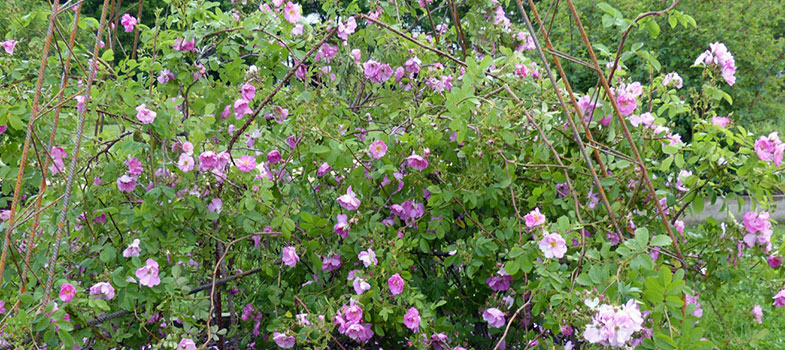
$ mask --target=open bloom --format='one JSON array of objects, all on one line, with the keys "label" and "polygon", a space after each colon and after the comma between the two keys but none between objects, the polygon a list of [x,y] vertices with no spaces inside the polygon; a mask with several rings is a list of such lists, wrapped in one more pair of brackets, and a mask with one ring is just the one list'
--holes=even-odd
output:
[{"label": "open bloom", "polygon": [[163,84],[171,80],[175,79],[174,75],[171,71],[167,69],[163,69],[160,73],[158,77],[156,78],[159,83]]},{"label": "open bloom", "polygon": [[334,254],[333,255],[323,258],[322,264],[322,270],[330,272],[338,269],[341,267],[342,263],[340,255]]},{"label": "open bloom", "polygon": [[371,249],[369,248],[368,250],[360,252],[358,255],[358,259],[363,262],[364,266],[367,267],[374,265],[374,266],[378,264],[378,260],[377,260],[375,252]]},{"label": "open bloom", "polygon": [[183,338],[178,344],[177,350],[196,350],[197,348],[195,343],[192,339],[188,338]]},{"label": "open bloom", "polygon": [[348,210],[357,210],[360,205],[360,201],[352,190],[352,186],[347,187],[347,193],[338,197],[337,200],[339,204],[344,208]]},{"label": "open bloom", "polygon": [[631,298],[624,306],[615,306],[604,304],[597,309],[597,313],[592,318],[592,323],[588,325],[582,336],[590,343],[595,344],[599,344],[616,348],[627,347],[627,343],[631,340],[634,333],[642,330],[643,318],[636,301]]},{"label": "open bloom", "polygon": [[326,162],[324,162],[318,167],[317,172],[317,176],[321,177],[328,173],[333,168]]},{"label": "open bloom", "polygon": [[397,273],[393,275],[388,279],[388,286],[392,295],[398,295],[402,293],[404,285],[404,281],[400,275],[400,274]]},{"label": "open bloom", "polygon": [[526,226],[530,228],[540,225],[544,224],[546,219],[544,215],[540,212],[538,207],[533,210],[524,217],[524,218],[526,222]]},{"label": "open bloom", "polygon": [[404,316],[404,325],[408,328],[416,332],[418,329],[421,321],[420,317],[419,312],[415,307],[411,307],[408,311]]},{"label": "open bloom", "polygon": [[110,300],[114,298],[115,294],[115,290],[110,283],[106,282],[100,282],[93,285],[90,289],[90,295],[97,295],[99,298],[102,297],[106,300]]},{"label": "open bloom", "polygon": [[559,233],[546,234],[546,236],[540,241],[539,246],[540,249],[543,253],[546,258],[562,258],[567,251],[566,242]]},{"label": "open bloom", "polygon": [[356,21],[354,17],[349,17],[346,22],[339,23],[337,32],[337,36],[343,40],[347,40],[349,35],[353,34],[357,28]]},{"label": "open bloom", "polygon": [[64,302],[70,302],[74,297],[76,293],[76,289],[75,288],[72,284],[68,283],[64,283],[61,287],[59,294],[59,298]]},{"label": "open bloom", "polygon": [[137,113],[136,118],[143,124],[150,124],[155,120],[157,113],[147,108],[145,104],[142,104],[136,107]]},{"label": "open bloom", "polygon": [[296,252],[295,248],[291,246],[290,246],[283,248],[282,256],[282,260],[285,265],[291,267],[295,267],[297,263],[298,263],[300,259]]},{"label": "open bloom", "polygon": [[374,142],[373,142],[370,147],[369,149],[371,154],[374,159],[378,159],[383,158],[387,151],[387,147],[383,140],[378,140]]},{"label": "open bloom", "polygon": [[243,98],[239,99],[234,102],[234,108],[236,119],[240,119],[244,116],[248,114],[252,114],[254,112],[250,109],[249,105],[249,101]]},{"label": "open bloom", "polygon": [[424,158],[414,153],[411,153],[413,154],[408,157],[407,158],[407,165],[412,168],[419,170],[424,170],[428,165],[428,161]]},{"label": "open bloom", "polygon": [[502,328],[505,324],[505,317],[504,313],[500,310],[496,308],[488,308],[483,313],[483,318],[491,327],[496,328]]},{"label": "open bloom", "polygon": [[301,18],[301,9],[300,5],[288,1],[284,8],[284,16],[285,20],[293,24],[299,22]]},{"label": "open bloom", "polygon": [[726,128],[730,121],[731,120],[727,117],[719,116],[714,116],[716,117],[712,117],[712,124],[718,126],[722,128]]},{"label": "open bloom", "polygon": [[159,265],[155,260],[151,259],[146,259],[146,265],[137,269],[136,274],[140,284],[151,288],[161,283],[161,281],[158,275],[159,273]]},{"label": "open bloom", "polygon": [[362,295],[365,291],[370,290],[370,284],[368,283],[363,279],[359,277],[356,277],[353,281],[353,287],[357,295]]},{"label": "open bloom", "polygon": [[775,303],[773,303],[774,307],[780,307],[785,306],[785,289],[781,289],[773,298]]},{"label": "open bloom", "polygon": [[243,155],[238,161],[237,163],[237,167],[240,171],[245,172],[249,172],[253,170],[256,166],[256,159],[251,156],[247,155]]},{"label": "open bloom", "polygon": [[783,154],[785,151],[785,143],[780,140],[777,132],[773,132],[767,136],[762,136],[755,142],[754,147],[759,159],[765,162],[773,162],[775,166],[781,165],[783,160]]},{"label": "open bloom", "polygon": [[271,164],[274,164],[280,162],[282,158],[279,150],[273,150],[268,153],[266,157],[268,162]]},{"label": "open bloom", "polygon": [[134,191],[135,188],[137,184],[136,179],[136,178],[131,176],[125,175],[123,175],[117,179],[117,186],[120,191],[129,193]]},{"label": "open bloom", "polygon": [[770,240],[773,232],[771,228],[771,223],[769,220],[770,214],[767,212],[763,212],[759,213],[750,211],[743,216],[744,225],[747,232],[743,239],[747,246],[751,248],[757,244],[766,247],[767,251],[770,248],[771,244]]},{"label": "open bloom", "polygon": [[133,31],[135,26],[137,23],[137,19],[134,17],[126,13],[122,16],[121,20],[121,24],[124,28],[125,32],[129,32]]},{"label": "open bloom", "polygon": [[278,332],[274,332],[273,336],[273,340],[279,348],[290,348],[294,347],[295,343],[296,340],[294,336],[288,336],[284,334]]},{"label": "open bloom", "polygon": [[180,52],[185,51],[190,51],[194,52],[196,51],[195,44],[195,39],[190,40],[183,38],[182,39],[178,38],[179,39],[175,39],[175,43],[172,48],[176,51]]},{"label": "open bloom", "polygon": [[141,249],[139,246],[140,244],[140,240],[138,239],[134,239],[132,243],[123,251],[122,255],[127,258],[132,257],[139,256]]},{"label": "open bloom", "polygon": [[188,154],[184,153],[182,153],[179,157],[178,164],[178,168],[183,172],[188,172],[194,169],[195,162],[192,156]]}]

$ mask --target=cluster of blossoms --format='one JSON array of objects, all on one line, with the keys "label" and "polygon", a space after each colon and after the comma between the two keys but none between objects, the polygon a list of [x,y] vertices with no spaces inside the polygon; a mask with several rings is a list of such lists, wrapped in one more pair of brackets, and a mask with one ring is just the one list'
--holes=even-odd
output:
[{"label": "cluster of blossoms", "polygon": [[674,87],[678,89],[682,88],[683,84],[683,79],[678,73],[674,72],[673,72],[666,74],[662,81],[663,86],[668,87]]},{"label": "cluster of blossoms", "polygon": [[[540,250],[541,250],[546,258],[561,258],[566,254],[567,250],[566,242],[562,236],[558,233],[548,233],[547,231],[543,231],[545,236],[540,240],[539,245]],[[546,220],[545,216],[539,211],[539,208],[536,208],[523,217],[527,227],[532,228],[543,225],[545,224]]]},{"label": "cluster of blossoms", "polygon": [[[159,265],[154,259],[147,259],[145,265],[137,269],[135,274],[139,280],[140,284],[151,288],[161,283],[159,276]],[[141,241],[138,239],[134,239],[132,243],[122,252],[122,255],[127,258],[140,256],[141,250],[140,245]],[[106,286],[102,286],[95,290],[100,292],[108,299],[112,299],[106,292]],[[100,294],[98,293],[93,293],[93,289],[91,287],[91,294]],[[112,297],[114,291],[112,289]]]},{"label": "cluster of blossoms", "polygon": [[626,84],[622,83],[617,88],[613,89],[613,95],[615,96],[617,104],[618,104],[619,112],[622,116],[627,116],[632,114],[637,107],[637,102],[636,98],[642,94],[642,85],[638,82],[632,82],[634,83]]},{"label": "cluster of blossoms", "polygon": [[197,50],[195,46],[195,39],[187,40],[189,39],[183,38],[177,38],[179,39],[175,39],[175,43],[172,48],[176,51],[181,52],[197,52]]},{"label": "cluster of blossoms", "polygon": [[372,82],[375,83],[383,83],[390,79],[393,75],[393,71],[389,64],[384,63],[380,63],[374,60],[370,59],[363,64],[364,76]]},{"label": "cluster of blossoms", "polygon": [[365,342],[371,338],[374,334],[371,328],[371,323],[363,323],[363,309],[352,299],[349,304],[342,307],[335,316],[334,320],[334,324],[338,326],[338,332],[358,342]]},{"label": "cluster of blossoms", "polygon": [[736,81],[735,73],[737,68],[735,65],[735,59],[724,43],[715,42],[710,44],[710,49],[699,55],[694,64],[695,66],[702,65],[712,66],[715,65],[720,67],[723,78],[729,86],[733,86]]},{"label": "cluster of blossoms", "polygon": [[785,152],[785,143],[780,140],[778,136],[778,132],[773,132],[767,136],[762,136],[755,142],[754,147],[757,155],[760,160],[766,162],[771,162],[776,166],[780,166],[783,161],[783,155]]},{"label": "cluster of blossoms", "polygon": [[132,158],[126,161],[126,163],[128,170],[125,174],[118,178],[116,182],[119,190],[123,192],[129,193],[133,192],[137,185],[138,176],[142,174],[143,170],[141,161],[136,158]]},{"label": "cluster of blossoms", "polygon": [[773,233],[769,219],[770,216],[768,212],[759,213],[750,211],[743,216],[744,225],[747,232],[747,234],[742,238],[749,248],[753,248],[756,244],[765,247],[766,252],[770,251],[772,246],[771,237]]},{"label": "cluster of blossoms", "polygon": [[138,22],[136,18],[126,13],[122,16],[120,24],[124,27],[125,32],[130,32],[134,30],[134,28]]},{"label": "cluster of blossoms", "polygon": [[616,348],[626,347],[631,340],[634,333],[643,330],[643,317],[635,299],[630,299],[625,305],[620,306],[604,304],[596,308],[596,313],[592,318],[592,323],[588,325],[582,336],[590,343],[595,344],[599,344]]}]

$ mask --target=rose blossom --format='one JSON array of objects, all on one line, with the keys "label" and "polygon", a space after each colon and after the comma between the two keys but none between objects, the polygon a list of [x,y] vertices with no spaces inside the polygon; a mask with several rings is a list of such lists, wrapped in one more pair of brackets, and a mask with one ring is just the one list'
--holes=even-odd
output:
[{"label": "rose blossom", "polygon": [[124,28],[125,32],[129,32],[133,31],[134,27],[137,23],[137,19],[134,17],[126,13],[122,16],[121,20],[121,24]]},{"label": "rose blossom", "polygon": [[247,155],[243,155],[238,161],[237,163],[237,167],[240,171],[245,172],[249,172],[253,170],[256,166],[256,159],[251,156]]},{"label": "rose blossom", "polygon": [[347,193],[338,197],[337,200],[339,204],[344,208],[348,210],[357,210],[360,205],[360,201],[352,190],[352,186],[347,187]]},{"label": "rose blossom", "polygon": [[540,250],[544,253],[545,258],[562,258],[567,251],[566,243],[560,234],[556,233],[547,234],[546,231],[546,236],[540,241],[539,246]]},{"label": "rose blossom", "polygon": [[61,287],[59,294],[59,298],[64,302],[70,302],[74,297],[76,293],[76,289],[75,288],[72,284],[68,283],[64,283]]},{"label": "rose blossom", "polygon": [[104,282],[100,282],[93,285],[90,289],[90,295],[98,295],[99,299],[102,295],[105,300],[110,300],[114,298],[115,294],[115,290],[110,283]]},{"label": "rose blossom", "polygon": [[417,332],[421,321],[420,317],[419,312],[415,307],[411,307],[408,311],[404,316],[404,325],[413,331]]},{"label": "rose blossom", "polygon": [[126,175],[123,175],[117,179],[117,186],[120,191],[129,193],[134,191],[135,188],[137,184],[136,179],[137,178]]},{"label": "rose blossom", "polygon": [[296,252],[295,248],[291,246],[290,246],[283,248],[282,255],[282,260],[285,265],[289,267],[295,267],[297,263],[298,263],[300,259]]},{"label": "rose blossom", "polygon": [[371,154],[374,159],[378,159],[383,158],[387,151],[387,147],[383,140],[378,140],[374,142],[373,142],[370,147],[369,149]]},{"label": "rose blossom", "polygon": [[533,210],[524,217],[526,224],[527,227],[532,228],[536,226],[544,224],[546,219],[544,215],[540,213],[539,208],[536,208]]},{"label": "rose blossom", "polygon": [[502,328],[505,324],[505,317],[503,312],[498,309],[494,308],[489,308],[484,311],[482,315],[484,320],[493,328]]},{"label": "rose blossom", "polygon": [[141,285],[146,286],[151,288],[161,283],[161,281],[158,275],[159,271],[159,265],[155,260],[151,259],[146,259],[146,265],[136,270],[136,275]]},{"label": "rose blossom", "polygon": [[149,124],[153,122],[156,117],[157,113],[147,108],[146,104],[142,104],[136,107],[137,113],[136,118],[143,124]]},{"label": "rose blossom", "polygon": [[407,165],[412,168],[419,170],[424,170],[428,165],[428,161],[424,158],[414,153],[411,153],[413,154],[408,157],[407,158]]},{"label": "rose blossom", "polygon": [[397,273],[393,275],[388,279],[388,286],[392,295],[398,295],[402,293],[404,286],[404,281],[401,277],[400,274]]}]

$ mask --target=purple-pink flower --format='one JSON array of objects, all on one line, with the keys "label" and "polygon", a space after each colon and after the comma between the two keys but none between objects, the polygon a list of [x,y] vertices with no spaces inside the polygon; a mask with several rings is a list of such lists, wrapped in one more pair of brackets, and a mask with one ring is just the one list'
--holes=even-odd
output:
[{"label": "purple-pink flower", "polygon": [[136,177],[129,176],[127,175],[123,175],[117,179],[117,186],[120,191],[129,193],[134,191],[135,188],[137,184]]},{"label": "purple-pink flower", "polygon": [[175,79],[175,77],[173,73],[169,70],[165,68],[165,69],[162,70],[157,78],[157,81],[162,84],[163,84],[171,80]]},{"label": "purple-pink flower", "polygon": [[378,264],[378,260],[377,260],[375,252],[371,249],[369,248],[368,250],[360,252],[358,255],[358,259],[363,262],[364,266],[367,267],[374,265],[374,266]]},{"label": "purple-pink flower", "polygon": [[256,162],[255,158],[249,155],[244,155],[238,160],[237,165],[237,167],[240,171],[245,172],[249,172],[253,170],[256,166]]},{"label": "purple-pink flower", "polygon": [[185,51],[191,51],[195,52],[196,51],[195,44],[195,38],[194,40],[190,40],[183,38],[182,39],[178,38],[179,39],[175,39],[175,43],[172,48],[176,51],[180,52]]},{"label": "purple-pink flower", "polygon": [[338,214],[337,217],[337,222],[334,226],[335,233],[345,239],[349,237],[349,232],[350,226],[348,222],[348,216],[344,214]]},{"label": "purple-pink flower", "polygon": [[288,336],[285,334],[280,333],[276,331],[276,332],[273,333],[273,337],[272,338],[278,347],[283,348],[290,348],[294,347],[295,343],[296,340],[294,336]]},{"label": "purple-pink flower", "polygon": [[348,18],[346,22],[339,23],[337,32],[337,36],[343,40],[347,40],[349,35],[353,34],[357,27],[355,18],[353,16]]},{"label": "purple-pink flower", "polygon": [[505,317],[504,313],[500,310],[496,308],[489,308],[484,311],[482,315],[484,320],[488,323],[490,327],[497,328],[502,328],[505,324]]},{"label": "purple-pink flower", "polygon": [[244,99],[248,101],[250,101],[254,99],[256,92],[256,90],[254,86],[250,84],[246,83],[241,88],[241,94]]},{"label": "purple-pink flower", "polygon": [[325,271],[330,272],[338,269],[341,267],[342,263],[340,255],[334,254],[333,255],[326,257],[323,258],[322,263],[322,270]]},{"label": "purple-pink flower", "polygon": [[266,157],[267,161],[271,164],[275,164],[280,162],[282,158],[280,151],[276,150],[273,150],[268,153]]},{"label": "purple-pink flower", "polygon": [[18,42],[18,41],[11,39],[0,42],[0,46],[11,56],[14,52],[15,47]]},{"label": "purple-pink flower", "polygon": [[419,312],[415,307],[411,307],[408,311],[404,316],[404,325],[411,330],[416,332],[418,331],[421,320]]},{"label": "purple-pink flower", "polygon": [[300,259],[298,255],[296,253],[295,247],[291,246],[290,246],[283,248],[282,255],[282,260],[285,265],[289,267],[295,267],[297,263],[298,263]]},{"label": "purple-pink flower", "polygon": [[785,151],[785,143],[780,140],[778,136],[778,132],[773,132],[767,136],[762,136],[755,142],[754,147],[759,159],[765,162],[773,162],[775,166],[780,166],[783,161],[783,154]]},{"label": "purple-pink flower", "polygon": [[134,17],[126,13],[122,16],[121,20],[121,24],[124,28],[125,32],[131,32],[135,29],[134,28],[137,23],[137,19]]},{"label": "purple-pink flower", "polygon": [[356,196],[352,189],[352,185],[347,188],[347,193],[338,197],[337,200],[340,206],[348,210],[357,210],[360,205],[360,200]]},{"label": "purple-pink flower", "polygon": [[197,348],[195,343],[192,339],[188,338],[183,338],[178,344],[177,350],[196,350]]},{"label": "purple-pink flower", "polygon": [[762,315],[763,317],[762,307],[759,305],[754,305],[754,306],[751,313],[755,322],[759,323],[757,324],[762,324]]},{"label": "purple-pink flower", "polygon": [[668,73],[663,79],[662,82],[663,86],[668,87],[674,87],[678,89],[682,88],[683,84],[683,80],[679,74],[675,72],[670,72],[672,73]]},{"label": "purple-pink flower", "polygon": [[194,169],[195,162],[192,156],[188,154],[184,153],[180,154],[179,159],[177,164],[179,169],[183,172],[188,172]]},{"label": "purple-pink flower", "polygon": [[407,165],[412,168],[419,170],[423,170],[428,167],[428,162],[425,158],[414,153],[411,153],[413,154],[408,157],[407,158]]},{"label": "purple-pink flower", "polygon": [[243,98],[239,98],[241,99],[237,99],[234,103],[234,108],[236,119],[242,119],[243,117],[244,116],[248,114],[252,114],[253,112],[249,106],[249,101]]},{"label": "purple-pink flower", "polygon": [[318,167],[317,172],[317,176],[321,177],[328,173],[332,168],[327,162],[324,162]]},{"label": "purple-pink flower", "polygon": [[388,282],[388,287],[392,295],[398,295],[402,293],[404,286],[404,281],[400,275],[400,274],[396,273],[389,278],[387,282]]},{"label": "purple-pink flower", "polygon": [[774,301],[773,306],[776,307],[780,307],[785,306],[785,289],[782,289],[773,297]]},{"label": "purple-pink flower", "polygon": [[712,117],[712,124],[718,126],[725,129],[730,122],[730,120],[728,117],[718,116],[714,116],[716,117]]},{"label": "purple-pink flower", "polygon": [[60,287],[59,298],[64,302],[70,302],[74,297],[76,293],[76,289],[75,289],[74,285],[73,285],[69,283],[65,283]]},{"label": "purple-pink flower", "polygon": [[139,279],[140,284],[151,288],[161,283],[159,276],[159,265],[155,260],[151,259],[146,259],[146,265],[136,270],[136,275]]}]

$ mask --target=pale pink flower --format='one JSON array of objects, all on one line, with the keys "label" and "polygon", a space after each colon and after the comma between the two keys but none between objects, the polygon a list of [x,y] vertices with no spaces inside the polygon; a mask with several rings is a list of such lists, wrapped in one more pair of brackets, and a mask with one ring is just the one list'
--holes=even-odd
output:
[{"label": "pale pink flower", "polygon": [[283,248],[282,255],[282,260],[285,265],[289,267],[295,267],[297,263],[298,263],[300,259],[298,255],[296,253],[295,247],[291,246],[290,246]]},{"label": "pale pink flower", "polygon": [[674,87],[678,89],[682,88],[683,84],[683,80],[678,73],[674,72],[670,72],[672,73],[668,73],[663,79],[662,82],[663,86],[668,87]]},{"label": "pale pink flower", "polygon": [[159,265],[155,260],[151,259],[146,259],[146,265],[136,270],[136,275],[141,285],[146,286],[151,288],[161,283],[161,281],[158,275],[159,273]]},{"label": "pale pink flower", "polygon": [[74,97],[74,98],[77,102],[77,112],[80,113],[85,113],[86,111],[86,104],[85,104],[87,99],[86,96],[80,95]]},{"label": "pale pink flower", "polygon": [[730,120],[728,117],[716,116],[712,118],[712,124],[721,127],[721,128],[725,128],[729,124]]},{"label": "pale pink flower", "polygon": [[178,164],[178,168],[183,172],[189,172],[194,169],[195,163],[195,162],[192,156],[188,154],[184,153],[182,153],[179,157]]},{"label": "pale pink flower", "polygon": [[303,34],[304,30],[304,25],[302,24],[296,24],[292,29],[291,31],[292,35],[298,36],[299,35]]},{"label": "pale pink flower", "polygon": [[489,308],[484,311],[482,316],[484,320],[488,323],[490,327],[497,328],[502,328],[505,324],[505,317],[504,313],[500,310],[496,308]]},{"label": "pale pink flower", "polygon": [[754,305],[753,309],[752,310],[752,314],[754,321],[758,323],[758,324],[762,324],[762,315],[763,317],[762,307],[759,305]]},{"label": "pale pink flower", "polygon": [[334,254],[333,255],[323,258],[322,265],[322,270],[330,272],[338,269],[341,267],[342,263],[340,255]]},{"label": "pale pink flower", "polygon": [[353,34],[357,28],[356,21],[354,17],[349,17],[346,22],[339,23],[337,32],[337,36],[343,40],[347,40],[349,35]]},{"label": "pale pink flower", "polygon": [[245,172],[249,172],[253,170],[256,166],[256,159],[251,156],[247,155],[243,155],[238,161],[237,163],[237,167],[240,171]]},{"label": "pale pink flower", "polygon": [[125,32],[131,32],[135,29],[134,28],[137,23],[137,19],[134,17],[126,13],[122,16],[121,20],[121,24],[124,28]]},{"label": "pale pink flower", "polygon": [[355,63],[357,63],[359,64],[361,60],[361,51],[358,49],[354,49],[352,50],[351,51],[351,56],[354,57],[355,61]]},{"label": "pale pink flower", "polygon": [[360,252],[358,255],[358,259],[363,262],[364,266],[367,267],[374,265],[374,266],[378,264],[378,260],[377,260],[375,252],[371,249],[369,248],[368,250]]},{"label": "pale pink flower", "polygon": [[219,214],[222,212],[222,200],[219,198],[213,198],[208,206],[208,211]]},{"label": "pale pink flower", "polygon": [[404,325],[411,330],[416,332],[418,331],[421,320],[419,312],[415,307],[411,307],[408,311],[404,316]]},{"label": "pale pink flower", "polygon": [[178,38],[179,39],[175,39],[175,43],[172,48],[176,51],[180,52],[185,51],[191,51],[195,52],[196,51],[195,44],[195,38],[194,40],[190,40],[183,38],[182,39]]},{"label": "pale pink flower", "polygon": [[402,293],[404,286],[404,281],[400,275],[400,274],[397,273],[393,275],[388,279],[388,286],[392,295],[398,295]]},{"label": "pale pink flower", "polygon": [[387,151],[387,147],[383,140],[376,140],[378,141],[373,142],[370,147],[370,153],[374,159],[378,159],[383,158]]},{"label": "pale pink flower", "polygon": [[125,175],[123,175],[117,179],[117,186],[120,191],[129,193],[134,191],[135,188],[137,184],[136,178],[131,176]]},{"label": "pale pink flower", "polygon": [[150,124],[155,120],[157,113],[147,108],[145,104],[142,104],[136,107],[137,113],[136,118],[143,124]]},{"label": "pale pink flower", "polygon": [[317,170],[317,176],[321,177],[328,173],[332,168],[327,162],[325,162],[321,164]]},{"label": "pale pink flower", "polygon": [[361,204],[360,201],[352,190],[352,186],[347,187],[347,193],[338,197],[337,200],[340,206],[348,210],[357,210]]},{"label": "pale pink flower", "polygon": [[301,9],[300,5],[288,1],[284,8],[284,16],[285,20],[293,24],[299,22],[301,18]]},{"label": "pale pink flower", "polygon": [[188,338],[183,338],[178,344],[178,346],[176,350],[196,350],[197,348],[195,343],[192,339]]},{"label": "pale pink flower", "polygon": [[98,298],[102,297],[106,300],[110,300],[114,298],[115,294],[115,290],[110,283],[106,282],[100,282],[93,285],[90,289],[90,295],[98,295]]},{"label": "pale pink flower", "polygon": [[533,210],[524,217],[526,224],[527,227],[532,228],[536,226],[544,224],[546,220],[545,216],[539,211],[539,208],[536,208]]},{"label": "pale pink flower", "polygon": [[546,234],[546,236],[540,241],[539,246],[540,249],[543,253],[546,258],[562,258],[567,251],[566,242],[559,233]]},{"label": "pale pink flower", "polygon": [[74,297],[76,293],[76,289],[73,284],[67,283],[65,283],[61,286],[59,294],[59,299],[66,303],[71,301]]},{"label": "pale pink flower", "polygon": [[50,152],[52,159],[52,163],[48,168],[52,175],[58,174],[64,169],[65,165],[63,159],[67,157],[67,154],[62,147],[53,147]]},{"label": "pale pink flower", "polygon": [[361,295],[366,291],[370,289],[370,284],[369,284],[364,280],[362,278],[356,277],[353,281],[353,287],[357,295]]},{"label": "pale pink flower", "polygon": [[127,258],[132,257],[137,257],[140,255],[141,249],[139,245],[140,245],[140,240],[138,239],[134,239],[132,243],[122,252],[122,255]]}]

